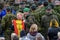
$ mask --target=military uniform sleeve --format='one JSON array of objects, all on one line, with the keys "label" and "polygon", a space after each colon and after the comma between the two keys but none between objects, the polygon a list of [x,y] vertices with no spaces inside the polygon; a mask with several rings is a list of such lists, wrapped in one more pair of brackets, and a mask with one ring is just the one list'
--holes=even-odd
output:
[{"label": "military uniform sleeve", "polygon": [[3,17],[1,23],[3,31],[5,27],[5,17]]},{"label": "military uniform sleeve", "polygon": [[43,28],[44,24],[45,18],[46,17],[42,16],[41,21],[41,25]]}]

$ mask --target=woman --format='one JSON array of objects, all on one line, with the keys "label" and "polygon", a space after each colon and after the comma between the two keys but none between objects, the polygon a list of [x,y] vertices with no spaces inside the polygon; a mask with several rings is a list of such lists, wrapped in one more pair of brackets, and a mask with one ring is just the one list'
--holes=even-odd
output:
[{"label": "woman", "polygon": [[58,37],[57,34],[60,30],[58,22],[54,19],[52,19],[50,23],[50,28],[48,30],[48,36],[49,40],[57,40]]},{"label": "woman", "polygon": [[36,40],[36,35],[37,37],[39,33],[40,35],[41,38],[42,36],[42,40],[44,40],[44,38],[39,32],[38,34],[38,28],[36,24],[32,24],[30,28],[29,33],[28,32],[27,37],[31,40]]}]

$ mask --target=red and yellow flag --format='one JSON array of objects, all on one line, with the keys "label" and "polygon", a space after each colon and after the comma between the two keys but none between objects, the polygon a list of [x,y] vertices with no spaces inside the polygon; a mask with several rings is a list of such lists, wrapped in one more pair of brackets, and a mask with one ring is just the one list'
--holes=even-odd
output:
[{"label": "red and yellow flag", "polygon": [[24,30],[24,22],[21,20],[13,20],[14,27],[14,31],[18,36],[19,38],[20,36],[20,31],[23,30]]}]

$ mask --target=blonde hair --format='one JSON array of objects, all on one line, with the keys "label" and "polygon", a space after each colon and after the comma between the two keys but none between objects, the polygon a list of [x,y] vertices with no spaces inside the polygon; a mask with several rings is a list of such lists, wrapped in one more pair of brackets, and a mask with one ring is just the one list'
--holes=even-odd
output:
[{"label": "blonde hair", "polygon": [[29,32],[37,31],[38,29],[38,28],[37,24],[32,24],[30,28]]},{"label": "blonde hair", "polygon": [[54,21],[54,23],[55,27],[59,27],[59,25],[57,21],[58,20],[52,19],[50,22],[50,27],[52,27]]},{"label": "blonde hair", "polygon": [[17,17],[19,15],[23,15],[23,13],[19,12],[17,12]]}]

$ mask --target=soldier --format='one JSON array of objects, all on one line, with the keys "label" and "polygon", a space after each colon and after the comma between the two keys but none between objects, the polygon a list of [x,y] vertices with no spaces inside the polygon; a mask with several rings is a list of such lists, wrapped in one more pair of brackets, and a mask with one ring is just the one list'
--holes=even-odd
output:
[{"label": "soldier", "polygon": [[38,6],[36,10],[35,11],[36,13],[40,13],[40,12],[44,6],[43,6],[42,2],[38,2]]},{"label": "soldier", "polygon": [[23,14],[23,10],[25,7],[25,3],[23,2],[22,1],[19,5],[19,10],[18,8],[17,12],[21,10]]},{"label": "soldier", "polygon": [[49,5],[46,10],[46,11],[45,15],[42,16],[41,21],[42,28],[44,28],[44,35],[46,38],[46,40],[47,40],[47,31],[50,25],[49,25],[51,20],[54,18],[55,19],[59,22],[58,17],[56,15],[52,14],[52,9]]},{"label": "soldier", "polygon": [[25,25],[26,31],[28,34],[30,26],[34,23],[38,24],[37,23],[37,21],[36,21],[34,16],[30,14],[30,9],[26,8],[24,10],[24,15]]},{"label": "soldier", "polygon": [[7,8],[6,11],[7,14],[2,18],[2,29],[3,29],[6,40],[10,40],[10,34],[13,32],[12,27],[13,29],[12,24],[12,20],[17,18],[11,13],[11,12],[10,8]]}]

